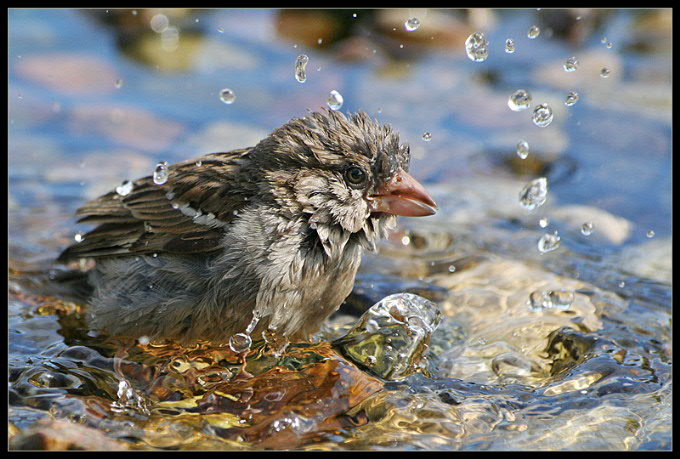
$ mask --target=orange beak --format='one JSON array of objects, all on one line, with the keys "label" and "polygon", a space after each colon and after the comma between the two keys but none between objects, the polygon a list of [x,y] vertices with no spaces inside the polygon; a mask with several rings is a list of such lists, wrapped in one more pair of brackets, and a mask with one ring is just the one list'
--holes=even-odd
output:
[{"label": "orange beak", "polygon": [[368,197],[370,212],[378,212],[402,216],[427,216],[435,214],[438,207],[422,185],[415,179],[403,170],[399,170],[391,180],[378,190],[376,194]]}]

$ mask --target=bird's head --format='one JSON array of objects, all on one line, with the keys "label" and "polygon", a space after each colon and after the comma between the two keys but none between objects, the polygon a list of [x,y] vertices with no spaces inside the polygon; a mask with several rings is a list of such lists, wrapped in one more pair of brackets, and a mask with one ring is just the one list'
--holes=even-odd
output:
[{"label": "bird's head", "polygon": [[323,242],[333,238],[341,238],[335,245],[342,246],[353,233],[369,248],[373,248],[374,241],[394,222],[394,216],[425,216],[434,214],[437,206],[422,185],[408,174],[410,155],[408,146],[400,144],[398,134],[388,125],[380,125],[362,111],[348,117],[337,111],[325,110],[292,120],[275,131],[258,145],[253,160],[258,163],[275,198],[283,208],[294,209],[307,215],[310,226],[316,229]]}]

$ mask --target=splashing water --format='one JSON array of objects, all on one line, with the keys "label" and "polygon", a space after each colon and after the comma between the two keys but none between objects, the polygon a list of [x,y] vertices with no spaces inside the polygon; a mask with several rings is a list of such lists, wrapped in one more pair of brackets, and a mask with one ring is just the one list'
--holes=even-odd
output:
[{"label": "splashing water", "polygon": [[468,37],[465,43],[465,47],[468,58],[476,62],[481,62],[487,59],[488,55],[488,42],[485,38],[484,34],[480,32],[475,32]]},{"label": "splashing water", "polygon": [[544,204],[547,198],[548,188],[547,177],[541,177],[530,182],[520,191],[519,198],[520,204],[528,210],[532,210]]},{"label": "splashing water", "polygon": [[338,110],[343,106],[344,100],[341,94],[337,90],[332,90],[329,96],[327,101],[327,105],[330,109],[334,110]]},{"label": "splashing water", "polygon": [[546,234],[542,236],[539,240],[537,244],[539,252],[546,253],[557,249],[560,245],[560,238],[557,231],[552,234]]},{"label": "splashing water", "polygon": [[233,104],[236,98],[234,91],[228,88],[227,88],[220,90],[220,98],[222,102],[229,105],[229,104]]},{"label": "splashing water", "polygon": [[529,39],[534,39],[538,37],[540,33],[540,29],[538,26],[534,25],[528,30],[527,35]]},{"label": "splashing water", "polygon": [[307,55],[302,54],[297,57],[295,64],[295,77],[298,82],[303,83],[306,81],[307,77],[305,68],[309,61],[309,59]]},{"label": "splashing water", "polygon": [[553,308],[563,310],[569,309],[574,300],[574,292],[569,290],[548,290],[544,291],[535,291],[530,294],[529,303],[530,308],[534,311],[539,311],[544,309]]},{"label": "splashing water", "polygon": [[161,185],[167,182],[169,176],[167,162],[162,161],[157,164],[153,174],[153,180],[156,185]]},{"label": "splashing water", "polygon": [[532,117],[533,122],[536,126],[541,127],[546,127],[552,123],[553,119],[553,113],[552,109],[549,105],[544,103],[539,105],[534,109]]},{"label": "splashing water", "polygon": [[578,93],[574,92],[569,92],[571,93],[568,93],[565,99],[565,105],[568,106],[572,106],[578,101],[580,97],[579,97]]},{"label": "splashing water", "polygon": [[575,57],[571,57],[566,60],[566,61],[563,66],[564,70],[567,72],[573,72],[578,69],[579,63],[578,59]]},{"label": "splashing water", "polygon": [[522,159],[526,159],[528,157],[529,153],[529,143],[523,140],[519,142],[518,143],[516,147],[516,155]]},{"label": "splashing water", "polygon": [[516,48],[514,40],[510,39],[507,39],[505,43],[505,52],[508,53],[514,53]]},{"label": "splashing water", "polygon": [[594,228],[594,224],[591,222],[585,222],[581,227],[581,233],[586,236],[588,236],[592,234]]},{"label": "splashing water", "polygon": [[530,93],[525,90],[521,89],[512,93],[508,100],[508,105],[511,110],[516,111],[521,111],[526,109],[530,107],[532,101],[532,97]]},{"label": "splashing water", "polygon": [[404,25],[406,30],[410,32],[417,30],[420,26],[420,20],[414,17],[412,17],[407,20]]}]

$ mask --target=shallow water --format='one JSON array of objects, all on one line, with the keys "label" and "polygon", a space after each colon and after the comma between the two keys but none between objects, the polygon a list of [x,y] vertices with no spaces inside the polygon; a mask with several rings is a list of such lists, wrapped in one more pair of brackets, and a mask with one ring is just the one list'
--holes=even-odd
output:
[{"label": "shallow water", "polygon": [[[70,419],[118,441],[107,448],[166,449],[257,449],[670,450],[672,442],[671,10],[582,11],[571,16],[548,10],[437,11],[433,10],[343,11],[308,18],[291,11],[265,10],[167,11],[168,25],[148,10],[9,10],[9,270],[9,431],[19,436],[47,418]],[[87,330],[81,306],[34,295],[27,285],[80,231],[71,215],[80,204],[135,178],[150,174],[158,161],[174,162],[210,152],[251,145],[288,119],[325,106],[333,89],[343,96],[342,112],[362,110],[397,129],[412,148],[411,173],[431,190],[441,212],[427,219],[402,219],[395,234],[364,259],[354,294],[318,335],[319,347],[292,348],[275,371],[271,355],[257,354],[245,368],[259,377],[223,387],[221,380],[239,375],[240,361],[224,349],[139,346],[130,350],[122,369],[133,388],[121,387],[114,363],[115,346]],[[443,314],[419,371],[399,380],[382,380],[323,344],[346,333],[365,307],[397,291],[409,291],[433,300]],[[521,189],[540,176],[547,178],[546,202],[532,209],[520,204]],[[465,40],[479,30],[488,42],[488,57],[476,63],[465,55]],[[533,104],[527,110],[511,111],[507,99],[520,88],[530,92]],[[545,102],[553,109],[553,121],[543,129],[532,122],[533,108]],[[248,393],[262,410],[247,418],[232,404]],[[307,54],[304,83],[296,75],[296,59]],[[566,72],[563,65],[572,55],[580,61],[575,72]],[[524,139],[530,147],[525,160],[517,155],[517,144]],[[539,238],[550,234],[554,246],[539,250]],[[404,23],[415,16],[421,25],[409,32]],[[233,90],[232,104],[221,99],[222,89]],[[570,91],[580,99],[569,107],[564,102]],[[526,36],[533,24],[541,28],[538,37]],[[515,52],[505,52],[506,39],[514,39]],[[306,396],[291,399],[291,388]]]}]

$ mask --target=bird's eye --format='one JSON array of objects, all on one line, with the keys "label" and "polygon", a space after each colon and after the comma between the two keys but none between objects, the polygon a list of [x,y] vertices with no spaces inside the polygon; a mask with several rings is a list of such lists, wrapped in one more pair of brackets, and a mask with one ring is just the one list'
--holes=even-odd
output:
[{"label": "bird's eye", "polygon": [[345,177],[347,181],[350,185],[362,185],[366,180],[366,174],[361,168],[354,166],[348,168],[345,172]]}]

